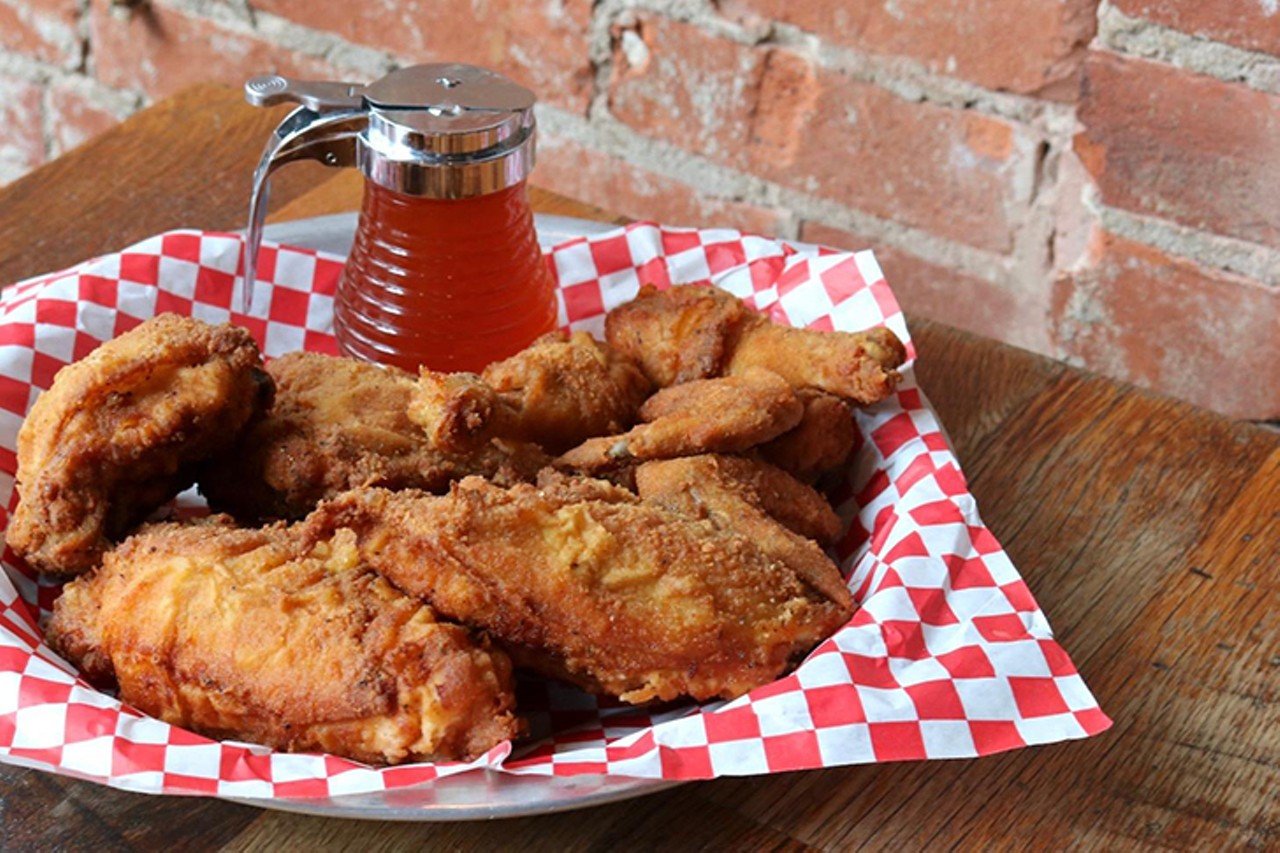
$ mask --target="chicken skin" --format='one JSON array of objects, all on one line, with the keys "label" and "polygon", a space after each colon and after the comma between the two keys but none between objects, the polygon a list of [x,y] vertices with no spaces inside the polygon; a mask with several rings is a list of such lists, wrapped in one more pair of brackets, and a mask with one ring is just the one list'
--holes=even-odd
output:
[{"label": "chicken skin", "polygon": [[69,576],[92,570],[108,547],[195,480],[197,465],[229,446],[270,400],[271,382],[263,372],[257,346],[246,330],[228,325],[215,326],[193,319],[165,313],[96,348],[85,358],[58,371],[51,388],[38,398],[18,433],[17,485],[20,501],[5,534],[8,546],[41,573]]},{"label": "chicken skin", "polygon": [[835,396],[811,389],[800,389],[796,393],[804,408],[802,419],[793,429],[757,447],[755,451],[760,458],[781,468],[803,481],[812,482],[822,475],[845,464],[852,453],[856,442],[856,429],[852,414],[847,404]]},{"label": "chicken skin", "polygon": [[658,505],[690,517],[707,519],[718,529],[735,532],[749,538],[762,551],[790,568],[819,594],[847,609],[853,601],[839,571],[814,540],[831,541],[840,532],[840,521],[822,495],[771,465],[739,457],[705,455],[649,462],[639,465],[634,475],[639,496],[647,503]]},{"label": "chicken skin", "polygon": [[754,369],[737,376],[692,381],[664,388],[644,403],[639,412],[642,423],[625,434],[592,438],[556,459],[558,466],[584,472],[604,471],[635,460],[663,459],[711,452],[728,453],[744,451],[794,429],[804,416],[804,406],[788,383],[772,371]]},{"label": "chicken skin", "polygon": [[638,704],[653,699],[734,697],[773,680],[847,620],[852,607],[824,596],[789,566],[734,530],[645,502],[620,487],[562,477],[561,482],[500,488],[477,477],[458,482],[446,497],[364,488],[323,504],[308,521],[329,528],[346,527],[356,531],[361,557],[400,589],[421,597],[444,616],[483,629],[509,649],[517,663]]},{"label": "chicken skin", "polygon": [[419,601],[397,591],[360,561],[351,530],[272,527],[252,531],[215,522],[150,526],[107,554],[98,573],[71,583],[56,603],[48,632],[49,643],[97,680],[115,678],[123,700],[152,716],[215,738],[245,739],[284,750],[318,750],[371,763],[471,758],[518,734],[509,658],[475,639],[461,626],[442,623]]},{"label": "chicken skin", "polygon": [[435,447],[452,452],[466,452],[492,437],[536,443],[555,453],[595,435],[619,432],[633,424],[639,407],[653,388],[634,362],[584,332],[555,332],[545,335],[516,355],[486,367],[481,375],[440,373],[424,369],[420,374],[418,390],[408,415],[425,430]]},{"label": "chicken skin", "polygon": [[365,485],[441,491],[456,479],[472,474],[491,476],[503,482],[532,479],[550,459],[537,447],[523,443],[483,440],[467,453],[450,453],[434,448],[420,428],[406,415],[417,386],[411,374],[351,359],[301,352],[274,359],[266,368],[276,385],[275,403],[264,417],[201,473],[200,488],[214,510],[231,513],[243,521],[302,518],[321,501],[350,488]]},{"label": "chicken skin", "polygon": [[753,311],[733,295],[713,287],[681,286],[662,291],[646,284],[635,299],[610,311],[606,319],[606,338],[612,346],[638,362],[648,378],[660,387],[717,376],[738,375],[752,368],[765,368],[779,375],[796,388],[815,388],[861,405],[877,402],[890,394],[900,378],[894,369],[905,361],[905,348],[891,330],[882,327],[859,333],[825,332],[776,325]]}]

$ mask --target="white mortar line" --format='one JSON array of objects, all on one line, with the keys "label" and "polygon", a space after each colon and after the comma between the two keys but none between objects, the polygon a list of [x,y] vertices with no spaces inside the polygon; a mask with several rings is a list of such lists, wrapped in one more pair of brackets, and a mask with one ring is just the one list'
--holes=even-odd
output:
[{"label": "white mortar line", "polygon": [[1248,277],[1270,287],[1280,287],[1280,251],[1245,241],[1201,231],[1158,218],[1137,214],[1103,205],[1094,189],[1085,195],[1085,204],[1098,218],[1105,229],[1121,237],[1153,247],[1169,254],[1207,267]]},{"label": "white mortar line", "polygon": [[1153,22],[1127,16],[1103,0],[1098,11],[1099,25],[1097,43],[1118,52],[1161,61],[1189,71],[1214,77],[1227,82],[1241,82],[1257,90],[1280,95],[1280,58],[1235,47],[1178,31]]},{"label": "white mortar line", "polygon": [[9,76],[42,86],[54,85],[74,91],[101,108],[119,118],[125,118],[143,104],[143,96],[138,92],[113,88],[82,74],[70,71],[60,66],[42,62],[25,55],[0,49],[0,73]]},{"label": "white mortar line", "polygon": [[396,59],[387,52],[350,42],[334,34],[304,26],[272,14],[252,10],[246,5],[215,0],[164,0],[163,6],[214,22],[230,32],[256,37],[297,53],[325,60],[342,70],[370,81],[383,76],[398,65]]},{"label": "white mortar line", "polygon": [[1002,273],[1009,261],[1007,257],[950,241],[930,233],[846,207],[832,201],[796,191],[706,159],[663,141],[644,137],[608,114],[594,114],[590,120],[551,105],[538,105],[538,122],[546,133],[567,138],[586,147],[623,159],[637,167],[705,191],[711,197],[791,210],[800,218],[818,221],[835,228],[852,231],[911,253],[923,259],[999,285],[1006,279]]},{"label": "white mortar line", "polygon": [[[780,47],[803,56],[818,66],[839,72],[853,80],[874,85],[910,103],[925,102],[1025,123],[1047,134],[1067,131],[1075,125],[1074,105],[1044,100],[1030,96],[990,90],[967,81],[933,73],[918,61],[902,57],[889,57],[827,43],[818,35],[784,23],[770,22],[757,26],[748,26],[727,20],[706,0],[600,0],[594,8],[592,47],[596,47],[602,29],[607,34],[609,25],[633,23],[636,12],[652,13],[695,26],[710,35],[727,39],[744,46],[769,46]],[[594,25],[597,19],[603,19],[604,27]]]}]

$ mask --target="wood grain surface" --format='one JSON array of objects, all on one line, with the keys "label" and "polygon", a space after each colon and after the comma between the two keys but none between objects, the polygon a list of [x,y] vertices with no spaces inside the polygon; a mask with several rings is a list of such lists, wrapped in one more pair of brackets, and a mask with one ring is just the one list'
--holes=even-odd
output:
[{"label": "wood grain surface", "polygon": [[[1007,548],[1115,727],[1099,737],[976,760],[863,767],[691,784],[638,800],[575,813],[481,824],[404,825],[305,818],[203,799],[145,797],[11,767],[0,767],[0,818],[4,848],[59,846],[97,850],[224,847],[231,850],[308,849],[320,847],[572,850],[733,847],[780,849],[1063,848],[1280,848],[1280,438],[1267,432],[934,323],[913,320],[921,383],[948,429],[986,520]],[[230,91],[204,87],[181,95],[131,120],[124,127],[0,191],[0,280],[46,271],[175,225],[239,227],[248,177],[273,118],[242,106]],[[359,180],[345,173],[304,194],[305,182],[325,175],[284,172],[278,218],[348,210],[358,201]],[[544,211],[612,219],[571,200],[539,192],[535,204]]]}]

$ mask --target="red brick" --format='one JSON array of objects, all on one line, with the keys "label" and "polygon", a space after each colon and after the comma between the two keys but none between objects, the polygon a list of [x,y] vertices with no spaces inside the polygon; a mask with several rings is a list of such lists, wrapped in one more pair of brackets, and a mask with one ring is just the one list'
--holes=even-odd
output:
[{"label": "red brick", "polygon": [[1096,52],[1088,58],[1081,116],[1085,129],[1075,141],[1076,150],[1098,184],[1105,204],[1248,240],[1280,247],[1280,98],[1158,63]]},{"label": "red brick", "polygon": [[1085,47],[1096,32],[1096,0],[899,0],[895,3],[834,0],[722,0],[722,7],[729,16],[750,21],[758,17],[785,22],[820,35],[825,40],[869,53],[915,60],[934,72],[969,80],[985,87],[1070,101],[1076,98],[1080,65]]},{"label": "red brick", "polygon": [[0,46],[54,64],[68,66],[78,64],[80,57],[80,41],[77,31],[77,0],[0,0]]},{"label": "red brick", "polygon": [[110,0],[92,0],[90,20],[94,62],[98,79],[110,86],[140,90],[157,99],[199,82],[221,82],[237,85],[254,74],[272,72],[321,78],[337,78],[337,72],[324,60],[292,52],[258,37],[229,30],[212,21],[188,15],[154,1],[129,14],[117,15],[110,10]]},{"label": "red brick", "polygon": [[1037,140],[1029,129],[974,112],[905,101],[881,88],[811,65],[805,58],[778,48],[742,46],[713,36],[692,25],[647,16],[631,30],[631,50],[620,33],[609,91],[609,107],[618,118],[643,133],[793,188],[989,250],[1009,252],[1030,180]]},{"label": "red brick", "polygon": [[1055,286],[1052,311],[1057,344],[1061,352],[1094,369],[1237,417],[1269,420],[1280,416],[1280,291],[1234,275],[1201,267],[1192,262],[1110,235],[1099,239],[1097,264],[1087,271],[1059,280]]},{"label": "red brick", "polygon": [[591,0],[548,0],[534,4],[518,0],[419,0],[363,4],[355,11],[347,0],[256,0],[254,7],[357,42],[394,53],[409,62],[454,61],[471,63],[499,70],[533,89],[541,100],[584,113],[591,95],[593,76],[586,34],[591,14]]},{"label": "red brick", "polygon": [[801,226],[801,240],[852,250],[872,249],[889,285],[908,314],[932,319],[988,337],[1043,351],[1047,348],[1046,295],[1016,294],[1005,287],[923,259],[909,252],[881,242],[816,222],[806,221]]},{"label": "red brick", "polygon": [[536,184],[632,218],[653,220],[666,224],[705,227],[725,226],[759,234],[772,235],[779,233],[786,214],[775,209],[703,195],[691,186],[652,172],[568,140],[547,135],[539,138],[538,164],[532,178]]},{"label": "red brick", "polygon": [[45,153],[42,133],[43,113],[41,88],[37,85],[13,78],[0,76],[0,185],[13,180],[43,162]]},{"label": "red brick", "polygon": [[1110,0],[1114,6],[1127,15],[1144,19],[1193,35],[1234,45],[1246,49],[1280,55],[1280,8],[1270,0]]},{"label": "red brick", "polygon": [[115,125],[120,120],[116,114],[95,103],[93,99],[70,87],[54,85],[49,92],[48,107],[50,122],[54,138],[55,155],[66,152]]}]

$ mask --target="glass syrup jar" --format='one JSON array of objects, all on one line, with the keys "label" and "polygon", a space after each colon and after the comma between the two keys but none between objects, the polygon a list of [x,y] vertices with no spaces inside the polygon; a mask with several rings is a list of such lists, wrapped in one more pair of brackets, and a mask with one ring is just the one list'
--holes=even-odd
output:
[{"label": "glass syrup jar", "polygon": [[288,101],[301,103],[278,127],[255,174],[246,260],[246,294],[250,293],[265,212],[270,173],[285,163],[308,158],[336,167],[357,166],[366,179],[354,243],[339,285],[334,308],[335,333],[343,354],[407,369],[478,370],[527,346],[532,340],[555,327],[557,306],[553,279],[537,242],[526,182],[535,160],[534,94],[497,73],[465,64],[430,64],[401,69],[367,86],[349,83],[297,81],[273,75],[252,78],[245,86],[248,102],[263,106]]}]

